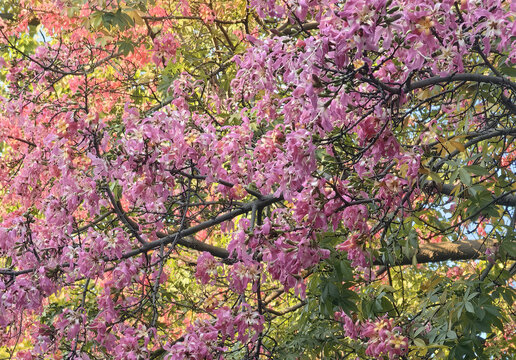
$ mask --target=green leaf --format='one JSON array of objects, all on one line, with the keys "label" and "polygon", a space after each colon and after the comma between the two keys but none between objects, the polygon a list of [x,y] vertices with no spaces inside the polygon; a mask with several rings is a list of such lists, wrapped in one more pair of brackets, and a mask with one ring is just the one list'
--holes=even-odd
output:
[{"label": "green leaf", "polygon": [[121,41],[117,43],[119,51],[124,55],[128,55],[130,53],[134,51],[134,45],[132,42],[128,41]]},{"label": "green leaf", "polygon": [[459,177],[464,185],[469,186],[471,185],[471,177],[467,170],[465,168],[461,168],[460,170],[459,168]]},{"label": "green leaf", "polygon": [[414,337],[419,335],[422,332],[428,329],[427,328],[426,326],[422,326],[418,328],[414,333]]},{"label": "green leaf", "polygon": [[465,305],[466,310],[471,313],[475,313],[475,310],[473,306],[470,302],[466,302]]},{"label": "green leaf", "polygon": [[449,330],[446,335],[448,339],[457,339],[457,335],[455,331],[451,330]]},{"label": "green leaf", "polygon": [[438,174],[434,172],[431,172],[428,174],[433,181],[438,184],[441,184],[442,182],[442,180]]},{"label": "green leaf", "polygon": [[506,302],[507,304],[512,306],[514,302],[514,298],[516,297],[516,293],[514,289],[510,288],[500,288],[502,297]]},{"label": "green leaf", "polygon": [[488,175],[490,172],[485,168],[481,166],[477,165],[472,165],[468,166],[465,166],[464,169],[476,175],[480,175],[480,176],[484,175]]},{"label": "green leaf", "polygon": [[507,253],[510,257],[516,257],[516,242],[512,241],[508,240],[510,241],[505,241],[501,243],[500,248],[502,250]]},{"label": "green leaf", "polygon": [[485,316],[485,310],[481,307],[480,306],[475,308],[475,313],[477,316],[479,320],[483,320]]},{"label": "green leaf", "polygon": [[477,296],[480,293],[476,292],[474,292],[470,294],[466,297],[466,300],[470,300]]},{"label": "green leaf", "polygon": [[499,71],[504,74],[512,77],[516,77],[516,68],[507,66],[504,66],[500,67]]},{"label": "green leaf", "polygon": [[426,345],[425,341],[419,338],[417,338],[413,340],[415,346],[421,348],[426,348]]}]

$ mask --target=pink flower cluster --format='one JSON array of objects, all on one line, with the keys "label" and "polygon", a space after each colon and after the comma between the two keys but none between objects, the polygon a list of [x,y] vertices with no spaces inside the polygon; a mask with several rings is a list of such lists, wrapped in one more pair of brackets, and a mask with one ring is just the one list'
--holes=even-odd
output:
[{"label": "pink flower cluster", "polygon": [[348,237],[346,241],[336,246],[336,250],[347,252],[347,257],[351,262],[351,266],[355,268],[357,272],[357,277],[360,273],[367,281],[374,279],[375,273],[371,271],[371,257],[364,249],[364,244],[361,243],[360,236],[357,232]]},{"label": "pink flower cluster", "polygon": [[451,279],[458,279],[463,275],[464,271],[464,269],[458,266],[454,266],[454,267],[449,268],[446,273],[446,277],[447,277]]},{"label": "pink flower cluster", "polygon": [[[240,231],[236,232],[227,249],[243,262],[234,266],[232,284],[238,284],[242,283],[246,285],[251,281],[252,277],[257,277],[261,268],[248,252],[248,248],[262,256],[262,260],[267,264],[267,269],[272,278],[281,282],[286,289],[295,288],[297,292],[304,296],[305,285],[301,277],[301,271],[318,263],[329,256],[329,251],[317,246],[314,232],[304,228],[298,229],[289,223],[290,219],[285,211],[279,209],[274,211],[272,216],[276,227],[272,228],[271,218],[265,218],[263,226],[256,226],[251,233],[249,226],[249,221],[243,218],[239,223]],[[236,289],[244,290],[243,285]]]},{"label": "pink flower cluster", "polygon": [[170,62],[174,62],[177,60],[175,58],[177,49],[180,47],[180,43],[172,33],[166,33],[154,39],[154,52],[152,56],[152,60],[156,66],[166,66]]},{"label": "pink flower cluster", "polygon": [[202,20],[207,24],[212,24],[214,21],[216,17],[214,12],[209,6],[205,4],[201,4],[199,7],[199,13]]},{"label": "pink flower cluster", "polygon": [[[98,310],[90,319],[79,311],[67,309],[55,319],[55,334],[42,324],[34,341],[41,339],[37,355],[49,352],[51,339],[94,338],[98,345],[122,358],[138,358],[149,342],[146,329],[130,327],[119,309],[135,308],[134,287],[145,288],[145,281],[164,283],[167,271],[142,271],[159,259],[140,257],[142,246],[178,223],[164,220],[188,217],[188,224],[199,224],[219,211],[234,210],[249,194],[244,188],[251,187],[265,196],[275,196],[285,201],[264,217],[262,226],[242,217],[227,250],[238,260],[226,273],[230,289],[239,294],[257,290],[256,279],[272,279],[303,295],[303,273],[330,255],[318,243],[322,232],[341,229],[352,235],[336,249],[346,252],[356,270],[365,272],[370,263],[364,242],[374,238],[370,203],[375,203],[376,214],[387,213],[402,204],[408,188],[417,193],[420,164],[419,151],[400,144],[395,135],[401,114],[396,113],[415,93],[403,93],[408,86],[431,76],[460,73],[472,65],[470,52],[475,44],[489,57],[492,49],[508,55],[505,64],[516,62],[516,5],[498,0],[461,1],[407,0],[285,0],[251,0],[251,5],[262,15],[316,20],[318,31],[307,30],[303,39],[292,36],[246,36],[250,46],[244,55],[236,57],[237,74],[231,84],[234,97],[227,101],[208,85],[183,74],[168,90],[174,95],[170,105],[150,114],[120,104],[133,101],[122,93],[123,83],[102,76],[103,65],[122,60],[105,55],[115,53],[110,45],[97,54],[81,40],[81,29],[70,34],[73,46],[62,44],[36,48],[31,57],[12,59],[6,69],[6,91],[13,99],[0,99],[2,143],[0,177],[7,212],[0,214],[0,257],[11,262],[0,280],[0,333],[12,328],[22,313],[42,315],[49,296],[80,279],[90,279],[104,289],[90,293]],[[169,358],[216,358],[228,340],[252,341],[263,328],[263,316],[242,303],[236,310],[223,307],[215,310],[216,320],[199,320],[189,327],[183,341],[168,345]],[[358,324],[343,314],[339,316],[349,337],[366,343],[368,356],[393,358],[407,353],[408,341],[388,318]],[[172,63],[181,44],[175,35],[163,29],[154,42],[152,61],[159,67]],[[215,284],[221,264],[205,252],[199,257],[196,278],[203,284]],[[187,107],[192,94],[206,92],[213,114]],[[186,185],[194,175],[196,197],[215,204],[213,211],[186,201],[194,190]],[[199,14],[206,24],[216,21],[214,10],[202,3]],[[339,143],[351,146],[349,159],[340,159],[348,149],[333,151]],[[116,189],[120,200],[109,200],[106,189]],[[497,249],[487,249],[487,261],[495,261]],[[185,16],[191,15],[187,1],[179,2]],[[139,226],[132,229],[121,210]],[[60,96],[48,92],[64,89]],[[217,115],[223,113],[233,114],[231,118]],[[156,16],[166,16],[163,8]],[[458,277],[458,269],[449,274]]]},{"label": "pink flower cluster", "polygon": [[224,346],[225,341],[230,341],[234,339],[244,344],[249,340],[254,341],[257,339],[259,333],[263,332],[264,317],[255,311],[254,312],[248,304],[243,303],[238,308],[233,310],[227,307],[222,307],[214,311],[215,318],[210,320],[201,319],[194,322],[194,324],[189,326],[186,334],[181,341],[172,344],[168,344],[163,348],[169,352],[164,358],[168,360],[181,360],[185,359],[200,360],[210,360],[222,358],[220,354],[227,350]]},{"label": "pink flower cluster", "polygon": [[343,324],[344,331],[346,336],[354,340],[358,340],[364,343],[366,349],[365,354],[374,358],[382,358],[386,356],[390,359],[396,359],[404,355],[408,352],[409,344],[408,338],[402,334],[402,329],[398,326],[394,326],[394,320],[386,317],[379,318],[373,321],[369,319],[361,324],[358,320],[354,322],[344,311],[335,313],[335,319]]},{"label": "pink flower cluster", "polygon": [[209,284],[214,284],[218,275],[218,269],[221,263],[214,258],[209,252],[204,252],[197,258],[197,264],[195,276],[199,281],[202,285]]}]

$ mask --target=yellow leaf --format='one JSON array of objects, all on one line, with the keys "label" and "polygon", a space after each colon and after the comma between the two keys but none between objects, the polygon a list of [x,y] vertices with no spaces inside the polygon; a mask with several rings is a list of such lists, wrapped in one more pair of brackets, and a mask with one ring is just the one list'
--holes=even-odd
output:
[{"label": "yellow leaf", "polygon": [[400,173],[401,177],[405,178],[408,171],[408,164],[405,163],[400,166]]},{"label": "yellow leaf", "polygon": [[425,90],[419,92],[417,96],[418,99],[420,100],[424,100],[429,97],[431,96],[431,94],[429,90],[425,89]]},{"label": "yellow leaf", "polygon": [[457,141],[451,140],[449,140],[449,143],[456,149],[461,152],[467,151],[463,144]]},{"label": "yellow leaf", "polygon": [[447,151],[448,149],[444,146],[444,144],[440,144],[440,143],[436,145],[436,149],[437,153],[441,156],[445,155],[448,151]]},{"label": "yellow leaf", "polygon": [[145,23],[143,19],[140,15],[137,10],[128,10],[127,13],[134,21],[137,25],[145,25]]},{"label": "yellow leaf", "polygon": [[442,278],[438,276],[435,277],[425,282],[421,285],[421,289],[425,291],[429,289],[431,290],[435,288],[442,280]]},{"label": "yellow leaf", "polygon": [[461,185],[459,184],[457,185],[452,189],[451,194],[453,196],[457,196],[459,194],[461,187]]}]

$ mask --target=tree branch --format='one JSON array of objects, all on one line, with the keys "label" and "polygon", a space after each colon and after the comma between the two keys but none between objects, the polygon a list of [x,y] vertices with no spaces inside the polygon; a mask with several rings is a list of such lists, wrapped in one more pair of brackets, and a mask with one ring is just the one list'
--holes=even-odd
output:
[{"label": "tree branch", "polygon": [[[246,204],[237,209],[231,211],[199,224],[183,230],[171,234],[157,233],[161,238],[155,241],[149,242],[138,248],[125,253],[119,258],[114,258],[104,257],[103,261],[115,261],[121,259],[127,259],[170,244],[178,244],[184,247],[200,251],[206,251],[219,258],[228,259],[227,264],[232,262],[229,258],[230,255],[227,249],[214,246],[191,238],[192,235],[200,231],[214,226],[226,221],[231,220],[239,216],[249,212],[254,208],[261,209],[283,200],[283,197],[265,196],[263,198]],[[34,272],[35,268],[19,270],[0,268],[0,275],[15,276]],[[71,263],[61,264],[61,267],[68,267]]]},{"label": "tree branch", "polygon": [[226,221],[231,220],[239,216],[249,212],[254,208],[261,209],[283,200],[283,197],[264,196],[263,198],[246,204],[239,208],[184,230],[179,233],[175,233],[169,234],[158,240],[152,241],[137,249],[128,252],[122,255],[121,259],[126,259],[149,251],[160,247],[162,244],[167,245],[177,241],[177,244],[197,250],[210,252],[214,256],[222,258],[226,258],[230,256],[226,249],[215,247],[196,240],[186,240],[185,238],[205,229],[212,227]]},{"label": "tree branch", "polygon": [[[439,262],[446,261],[460,261],[477,259],[483,255],[488,246],[484,240],[474,240],[470,241],[451,242],[435,243],[431,243],[421,244],[417,253],[416,254],[416,261],[418,264]],[[413,258],[404,257],[399,261],[394,264],[390,264],[391,266],[406,265],[413,265]],[[385,265],[385,263],[380,260],[376,260],[372,263],[375,265]]]},{"label": "tree branch", "polygon": [[[429,78],[408,84],[403,89],[404,93],[408,93],[408,92],[428,86],[435,85],[442,83],[461,81],[487,83],[511,87],[512,89],[516,89],[516,83],[513,82],[501,77],[477,74],[469,73],[460,73],[443,77],[437,76]],[[399,93],[399,89],[395,89],[398,91],[395,93]]]},{"label": "tree branch", "polygon": [[14,15],[7,13],[0,13],[0,18],[11,21],[14,20]]},{"label": "tree branch", "polygon": [[[494,204],[499,205],[505,206],[516,207],[516,196],[509,193],[506,193],[496,197],[493,195]],[[455,186],[451,184],[441,184],[439,185],[435,184],[431,189],[436,189],[439,193],[450,196],[456,196],[462,198],[468,198],[468,192],[463,192],[457,195],[453,195],[453,190]]]},{"label": "tree branch", "polygon": [[[142,16],[142,19],[155,22],[161,22],[164,20],[191,20],[202,21],[204,22],[203,18],[199,16],[178,16],[171,15],[167,16]],[[220,24],[228,25],[243,24],[245,21],[245,19],[235,20],[227,20],[213,19],[213,22]]]},{"label": "tree branch", "polygon": [[470,82],[487,83],[509,87],[514,90],[516,89],[516,83],[513,82],[502,77],[485,75],[470,73],[460,73],[458,74],[454,74],[442,77],[440,76],[436,76],[410,83],[404,86],[394,86],[386,84],[372,77],[366,78],[364,77],[363,79],[381,89],[390,93],[399,95],[402,93],[406,93],[429,86],[459,81],[464,82]]}]

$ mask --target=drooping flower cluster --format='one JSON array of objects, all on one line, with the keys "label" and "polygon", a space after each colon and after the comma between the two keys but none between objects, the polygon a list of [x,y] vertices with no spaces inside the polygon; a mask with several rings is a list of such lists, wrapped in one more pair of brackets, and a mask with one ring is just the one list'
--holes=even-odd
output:
[{"label": "drooping flower cluster", "polygon": [[283,211],[277,209],[274,213],[274,221],[279,226],[271,227],[272,222],[270,218],[264,219],[264,224],[253,229],[250,235],[249,222],[244,220],[239,222],[240,230],[235,235],[228,247],[229,251],[242,261],[234,266],[237,270],[241,269],[241,275],[237,275],[237,279],[246,279],[246,284],[252,279],[250,274],[257,275],[259,274],[251,269],[259,269],[259,263],[252,259],[248,252],[248,249],[261,256],[263,261],[268,265],[267,269],[272,278],[279,281],[287,290],[293,288],[303,296],[305,285],[301,277],[302,270],[310,268],[329,256],[329,251],[318,247],[315,242],[314,233],[306,229],[299,230],[294,228],[288,221],[290,220]]},{"label": "drooping flower cluster", "polygon": [[198,257],[195,277],[199,280],[201,284],[207,284],[211,283],[212,285],[216,281],[218,274],[218,268],[221,264],[208,252],[204,252]]},{"label": "drooping flower cluster", "polygon": [[243,303],[234,311],[227,307],[222,307],[214,311],[215,318],[211,320],[207,320],[203,319],[197,320],[187,328],[187,333],[183,338],[173,344],[168,344],[164,347],[168,352],[165,358],[171,360],[180,360],[187,359],[204,360],[219,359],[221,354],[227,349],[224,346],[225,341],[230,341],[234,339],[244,344],[250,339],[254,342],[263,329],[264,317],[252,309],[248,304]]},{"label": "drooping flower cluster", "polygon": [[336,249],[340,251],[345,251],[347,254],[347,258],[351,261],[351,265],[355,268],[364,272],[364,274],[368,274],[367,269],[371,265],[369,260],[368,255],[363,249],[363,244],[359,243],[359,234],[352,234],[347,240],[342,243],[337,245]]},{"label": "drooping flower cluster", "polygon": [[403,335],[402,327],[394,326],[394,319],[385,317],[374,320],[368,320],[364,322],[354,321],[344,312],[335,312],[335,319],[343,324],[345,335],[353,340],[359,340],[364,343],[365,348],[365,354],[373,358],[381,358],[386,356],[390,359],[395,359],[407,354],[409,346],[409,341],[407,337]]},{"label": "drooping flower cluster", "polygon": [[180,45],[174,34],[170,33],[166,33],[159,36],[154,39],[154,46],[153,51],[152,60],[156,66],[167,66],[167,64],[171,62],[174,63],[176,60],[176,52]]}]

